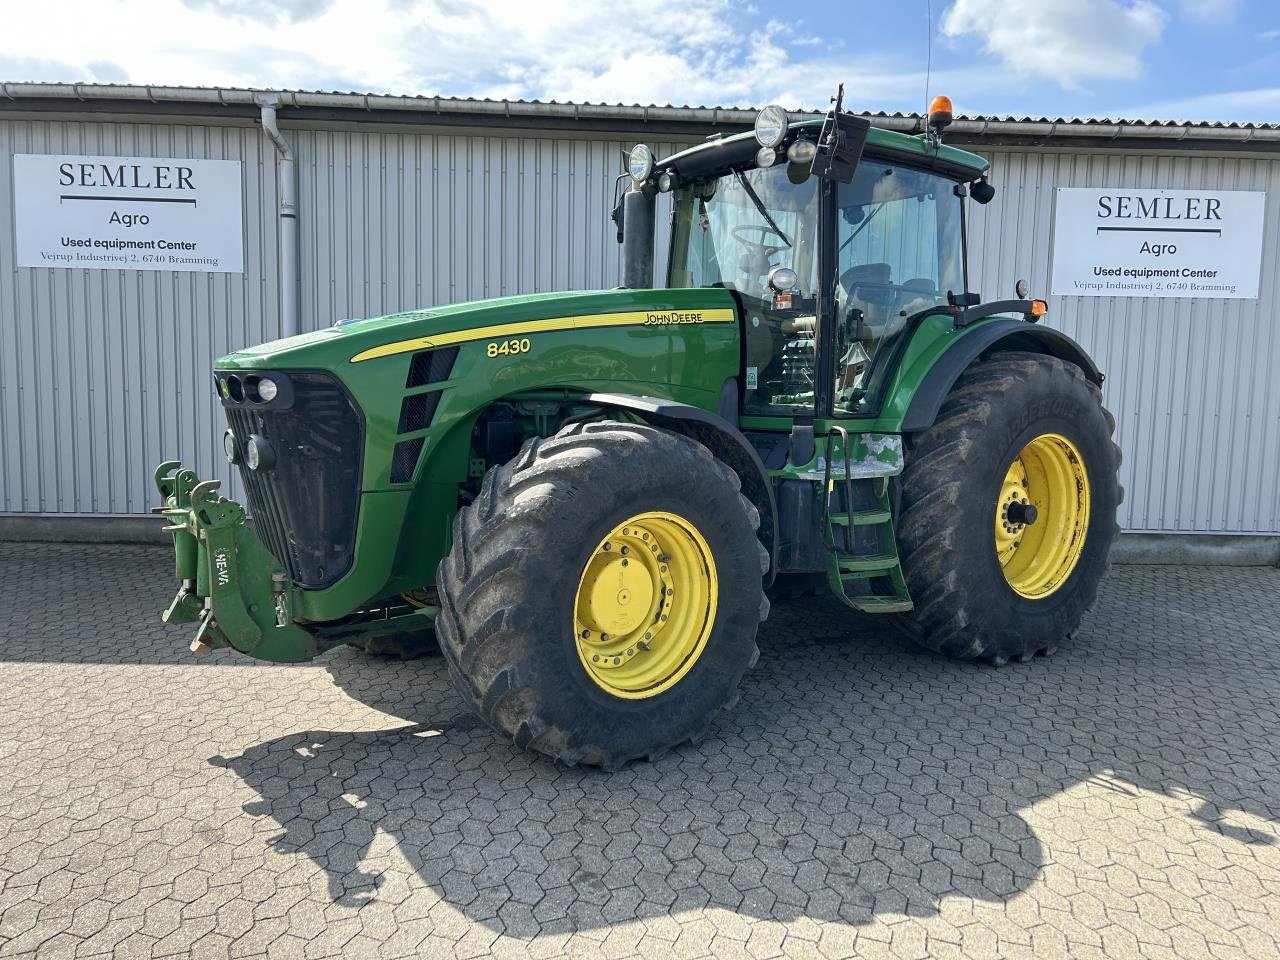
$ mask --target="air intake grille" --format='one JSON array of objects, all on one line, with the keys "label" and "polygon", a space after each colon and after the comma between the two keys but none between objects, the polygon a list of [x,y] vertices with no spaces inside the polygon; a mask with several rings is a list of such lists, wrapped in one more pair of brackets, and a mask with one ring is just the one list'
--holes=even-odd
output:
[{"label": "air intake grille", "polygon": [[408,396],[403,399],[397,432],[403,434],[423,429],[429,425],[433,417],[441,395],[441,391],[435,390]]},{"label": "air intake grille", "polygon": [[238,439],[242,453],[251,434],[261,436],[271,445],[277,462],[273,470],[254,471],[241,464],[240,468],[256,530],[269,550],[286,568],[299,587],[320,588],[336,582],[351,567],[361,483],[364,429],[361,413],[336,379],[325,373],[287,373],[293,396],[292,405],[282,409],[265,404],[223,402],[229,424]]},{"label": "air intake grille", "polygon": [[418,387],[448,379],[460,348],[454,346],[433,350],[425,351],[414,354],[406,381],[406,388]]},{"label": "air intake grille", "polygon": [[391,483],[404,483],[412,480],[423,444],[423,437],[397,443],[394,449],[391,476]]}]

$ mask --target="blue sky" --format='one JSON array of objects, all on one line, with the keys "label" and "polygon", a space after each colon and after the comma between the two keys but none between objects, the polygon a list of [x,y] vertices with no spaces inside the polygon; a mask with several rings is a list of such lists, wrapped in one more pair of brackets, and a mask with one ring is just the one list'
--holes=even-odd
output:
[{"label": "blue sky", "polygon": [[925,103],[926,48],[932,35],[931,91],[949,93],[960,113],[1280,122],[1280,0],[932,0],[932,34],[927,27],[929,0],[814,0],[802,3],[768,3],[763,0],[683,0],[675,5],[636,0],[540,0],[64,0],[56,5],[13,4],[0,37],[0,80],[243,86],[639,103],[750,106],[776,101],[790,107],[823,107],[838,81],[846,82],[846,102],[851,109],[919,111]]}]

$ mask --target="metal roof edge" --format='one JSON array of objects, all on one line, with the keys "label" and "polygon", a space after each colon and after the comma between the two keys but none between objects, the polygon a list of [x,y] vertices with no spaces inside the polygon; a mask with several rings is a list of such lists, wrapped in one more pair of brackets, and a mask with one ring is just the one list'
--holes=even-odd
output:
[{"label": "metal roof edge", "polygon": [[[509,100],[241,88],[0,82],[0,101],[65,100],[119,104],[158,103],[257,107],[270,100],[283,108],[343,110],[358,113],[402,111],[446,117],[481,116],[509,119],[529,119],[636,121],[641,127],[661,123],[751,126],[757,112],[755,108],[591,103],[529,100]],[[957,115],[948,132],[984,138],[1017,137],[1119,139],[1142,138],[1182,141],[1280,142],[1280,124],[1244,124],[1232,122],[1140,120]],[[916,134],[923,129],[924,118],[918,114],[863,112],[875,127]],[[795,110],[792,117],[821,116],[821,111]]]}]

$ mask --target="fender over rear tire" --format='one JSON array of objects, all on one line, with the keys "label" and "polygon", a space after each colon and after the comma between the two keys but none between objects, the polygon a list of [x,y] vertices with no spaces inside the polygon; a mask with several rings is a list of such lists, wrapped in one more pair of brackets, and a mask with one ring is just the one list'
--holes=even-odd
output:
[{"label": "fender over rear tire", "polygon": [[[739,491],[738,477],[698,442],[645,424],[601,422],[566,426],[553,438],[529,440],[514,460],[489,470],[476,501],[460,510],[453,527],[453,544],[436,573],[442,608],[435,625],[451,675],[463,698],[495,729],[518,745],[566,762],[615,768],[635,758],[655,758],[676,745],[700,738],[718,712],[733,705],[741,677],[757,658],[756,631],[769,609],[762,589],[769,556],[757,538],[758,512]],[[644,616],[620,629],[642,640],[649,623],[658,638],[610,652],[602,667],[593,663],[608,636],[586,612],[594,601],[624,619],[644,605]],[[636,576],[638,555],[652,562],[653,577],[676,575],[671,587],[655,578],[656,590],[622,578]],[[692,624],[683,632],[667,625],[667,610],[675,624]],[[650,676],[646,664],[669,664]],[[620,555],[630,542],[630,568]],[[644,547],[662,542],[651,559]]]},{"label": "fender over rear tire", "polygon": [[907,439],[897,532],[902,569],[916,609],[899,620],[911,637],[926,648],[961,659],[985,659],[998,664],[1049,653],[1072,634],[1095,599],[1118,528],[1115,515],[1122,495],[1117,479],[1121,451],[1112,441],[1114,420],[1101,404],[1101,391],[1074,365],[1048,355],[1020,353],[997,353],[975,363],[960,376],[930,428]]}]

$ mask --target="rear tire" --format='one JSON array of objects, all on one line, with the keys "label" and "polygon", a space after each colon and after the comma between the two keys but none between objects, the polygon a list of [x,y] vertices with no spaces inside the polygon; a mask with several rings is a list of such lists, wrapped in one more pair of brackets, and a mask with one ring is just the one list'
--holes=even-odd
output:
[{"label": "rear tire", "polygon": [[[926,648],[960,659],[985,659],[998,664],[1048,654],[1073,633],[1095,599],[1117,528],[1119,448],[1111,441],[1114,420],[1101,404],[1101,391],[1073,364],[1041,354],[1000,353],[974,364],[960,376],[930,429],[908,438],[897,534],[902,567],[916,609],[899,620],[912,638]],[[1027,523],[1015,522],[1026,518],[1026,502],[1039,506]],[[1009,519],[1009,502],[1016,508],[1015,520]]]},{"label": "rear tire", "polygon": [[[459,511],[454,524],[452,547],[436,573],[442,608],[435,624],[451,675],[462,696],[496,730],[517,744],[565,762],[615,768],[636,757],[654,758],[680,743],[700,738],[718,712],[733,705],[741,676],[757,660],[756,631],[768,611],[761,581],[769,558],[756,536],[759,513],[739,491],[738,477],[697,441],[646,425],[607,422],[569,425],[552,438],[530,440],[514,460],[488,471],[476,501]],[[669,610],[674,625],[690,610],[691,631],[666,630],[666,582],[631,584],[647,543],[664,542],[654,558],[674,556],[675,601],[698,595],[691,580],[679,580],[682,560],[676,540],[687,540],[688,556],[697,558],[700,543],[707,557],[703,601]],[[650,623],[659,639],[630,645],[602,666],[592,664],[594,644],[607,638],[589,604],[610,605],[617,594],[612,614],[625,620],[644,606],[644,614],[616,629],[614,637],[643,637]],[[630,541],[630,570],[621,570],[621,546]],[[645,663],[665,665],[646,685]],[[612,675],[632,683],[631,688],[610,687]],[[644,542],[635,537],[637,523],[647,524]],[[678,638],[696,636],[685,654]],[[630,656],[620,671],[605,669]],[[632,664],[640,680],[625,673]]]}]

